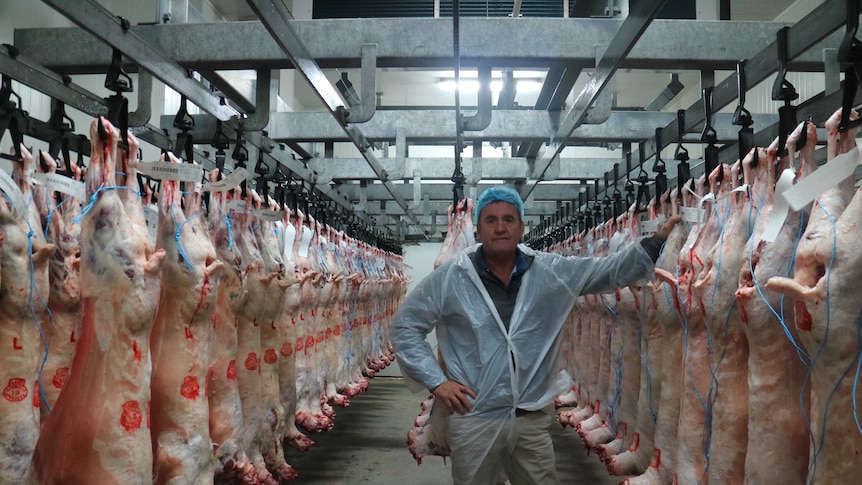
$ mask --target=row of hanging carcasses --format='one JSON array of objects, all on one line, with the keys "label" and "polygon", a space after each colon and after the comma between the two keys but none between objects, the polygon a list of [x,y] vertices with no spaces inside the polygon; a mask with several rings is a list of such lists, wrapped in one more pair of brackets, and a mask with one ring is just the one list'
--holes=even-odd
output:
[{"label": "row of hanging carcasses", "polygon": [[[844,483],[862,473],[862,428],[859,421],[862,296],[862,242],[857,228],[862,222],[862,194],[854,190],[853,169],[859,161],[854,130],[839,133],[840,110],[826,124],[829,165],[818,168],[815,160],[816,128],[805,121],[788,137],[786,155],[778,156],[778,145],[752,150],[743,161],[718,167],[711,173],[651,201],[647,213],[650,219],[684,213],[688,221],[677,225],[666,241],[657,264],[658,280],[642,288],[624,288],[611,295],[581,296],[570,316],[562,366],[572,374],[577,385],[557,400],[561,424],[576,427],[586,444],[596,450],[611,474],[625,476],[628,484],[821,484]],[[565,254],[602,256],[632,242],[641,232],[640,214],[630,213],[549,249]],[[842,182],[825,187],[803,210],[774,218],[773,237],[763,238],[774,215],[787,209],[785,190],[797,177],[799,185],[821,171],[833,171],[843,164],[851,173]]]},{"label": "row of hanging carcasses", "polygon": [[[282,447],[285,442],[305,451],[312,443],[295,425],[314,433],[333,427],[331,402],[342,405],[368,385],[366,378],[392,361],[386,324],[404,295],[406,281],[401,257],[370,246],[287,209],[278,221],[270,220],[278,207],[249,190],[249,197],[241,202],[234,187],[217,188],[204,212],[200,184],[163,180],[155,206],[152,193],[139,194],[134,156],[137,142],[129,135],[129,150],[118,149],[119,132],[101,118],[91,125],[91,158],[80,197],[54,196],[52,183],[74,185],[83,178],[77,167],[69,167],[69,177],[35,185],[30,154],[23,148],[12,179],[3,179],[0,224],[2,243],[0,330],[3,348],[0,369],[0,483],[205,483],[239,481],[243,483],[285,483],[295,479],[296,471],[286,463]],[[57,172],[57,164],[45,155],[38,171]]]}]

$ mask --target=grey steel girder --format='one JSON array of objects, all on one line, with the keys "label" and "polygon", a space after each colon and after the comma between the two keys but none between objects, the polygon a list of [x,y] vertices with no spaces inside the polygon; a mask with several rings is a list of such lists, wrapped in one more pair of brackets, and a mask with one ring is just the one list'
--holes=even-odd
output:
[{"label": "grey steel girder", "polygon": [[[468,183],[484,180],[493,180],[522,181],[526,179],[531,169],[529,160],[523,158],[462,158],[462,168]],[[401,162],[394,158],[380,159],[390,180],[413,180],[414,176],[419,175],[422,181],[431,180],[450,180],[454,167],[454,158],[418,158],[408,158]],[[314,158],[308,161],[308,168],[316,173],[316,183],[322,183],[333,181],[356,180],[376,180],[376,175],[362,158]],[[615,163],[620,163],[620,159],[610,158],[565,158],[560,160],[559,166],[552,180],[590,180],[604,177],[605,172],[612,171]],[[667,167],[675,173],[675,167]],[[427,185],[422,184],[423,191]]]},{"label": "grey steel girder", "polygon": [[[535,191],[532,199],[525,204],[525,208],[531,208],[532,213],[548,215],[552,212],[541,212],[540,202],[555,203],[559,201],[566,202],[577,198],[577,194],[585,185],[574,183],[570,184],[540,184]],[[452,184],[422,184],[422,197],[428,196],[431,204],[444,204],[443,208],[452,203]],[[392,202],[392,199],[387,190],[380,184],[368,184],[366,188],[366,195],[369,208],[379,206],[380,201]],[[360,184],[337,184],[332,187],[352,201],[360,201]],[[406,198],[413,198],[413,184],[394,184],[395,188]],[[486,188],[500,184],[484,183],[477,184],[479,194]],[[391,205],[395,211],[392,215],[403,215],[396,203],[386,204]],[[316,187],[327,187],[327,184],[321,184]],[[465,195],[469,188],[465,187]]]},{"label": "grey steel girder", "polygon": [[527,198],[564,148],[575,129],[582,125],[588,111],[599,98],[601,93],[628,54],[636,44],[666,1],[656,0],[652,2],[641,2],[633,5],[624,21],[597,63],[592,76],[575,99],[573,104],[561,121],[559,127],[555,130],[546,150],[536,159],[535,167],[527,183],[522,186],[519,191],[522,198]]},{"label": "grey steel girder", "polygon": [[[497,67],[547,67],[558,64],[595,66],[595,45],[608,45],[622,22],[614,19],[497,19],[463,18],[461,28],[460,48],[463,67],[487,64]],[[289,23],[320,67],[360,67],[361,44],[375,42],[378,46],[377,67],[451,68],[453,43],[451,22],[440,19],[337,19],[333,20],[294,20]],[[774,39],[776,31],[785,24],[770,22],[667,20],[657,19],[651,23],[639,42],[621,64],[621,68],[666,69],[734,69],[738,59],[753,57]],[[292,65],[260,21],[215,23],[144,25],[133,26],[129,31],[178,64],[186,69],[207,70],[270,68],[293,69]],[[62,73],[103,73],[109,65],[111,49],[97,39],[78,28],[15,29],[14,44],[36,62]],[[843,36],[836,34],[818,43],[818,47],[796,58],[788,65],[791,70],[814,71],[823,69],[822,48],[837,48]]]},{"label": "grey steel girder", "polygon": [[[827,0],[804,18],[790,27],[788,34],[787,50],[789,60],[797,59],[803,56],[815,54],[822,56],[823,43],[820,39],[843,39],[843,32],[837,30],[847,23],[846,10],[847,5],[846,0]],[[759,83],[774,73],[777,68],[777,51],[776,32],[772,32],[771,43],[750,58],[745,68],[745,76],[750,87]],[[713,94],[713,110],[718,110],[738,100],[737,89],[737,76],[735,72],[715,87]],[[698,101],[685,110],[685,121],[684,132],[694,132],[704,121],[705,115],[702,101]],[[674,143],[680,130],[676,119],[663,127],[662,141],[664,146]],[[648,159],[654,156],[656,151],[656,140],[654,135],[645,141],[644,158]],[[755,128],[759,130],[762,124],[755,124]]]},{"label": "grey steel girder", "polygon": [[[536,217],[552,215],[558,207],[557,201],[542,201],[536,202],[529,208],[525,207],[525,216],[530,217]],[[427,203],[423,208],[423,212],[419,216],[420,222],[424,219],[423,214],[430,215],[434,210],[439,215],[445,215],[447,207],[452,204],[452,191],[450,186],[448,189],[448,200],[438,200]],[[396,218],[404,215],[396,204],[386,204],[385,209],[380,209],[378,204],[371,204],[367,212],[370,215],[384,215]]]},{"label": "grey steel girder", "polygon": [[[186,97],[203,110],[222,120],[228,120],[235,114],[233,110],[223,104],[170,58],[151,46],[149,42],[126,30],[119,19],[108,10],[92,0],[43,0],[50,6],[76,24],[109,46],[117,49],[125,55],[149,71],[156,77]],[[71,51],[76,53],[69,57],[76,57],[78,53],[67,46],[57,45],[67,56]]]},{"label": "grey steel girder", "polygon": [[[106,100],[72,82],[68,82],[61,76],[35,63],[26,56],[20,54],[14,58],[7,53],[5,49],[0,49],[0,72],[67,105],[94,117],[107,115],[107,104]],[[150,76],[143,71],[139,75],[139,95],[138,109],[130,114],[130,132],[142,140],[162,149],[172,149],[173,141],[164,134],[162,130],[146,122],[150,115],[148,98],[152,83]],[[196,160],[208,167],[215,164],[200,150],[195,148]],[[144,123],[137,127],[136,117]]]},{"label": "grey steel girder", "polygon": [[[454,113],[450,110],[378,110],[374,117],[362,125],[362,130],[368,140],[395,142],[396,128],[403,127],[409,143],[429,143],[450,142],[454,139],[455,128]],[[575,130],[569,140],[573,144],[580,142],[610,142],[625,141],[638,142],[653,136],[656,126],[664,126],[676,119],[676,113],[635,111],[613,111],[606,122],[598,125],[582,125]],[[480,132],[464,132],[464,141],[506,141],[514,139],[527,140],[543,143],[548,141],[558,124],[554,113],[532,110],[495,110],[489,127]],[[279,141],[349,141],[340,125],[328,112],[280,112],[271,114],[267,130],[270,137]],[[719,142],[724,143],[736,140],[738,129],[731,125],[732,114],[728,113],[719,113],[713,117]],[[208,139],[214,134],[216,126],[215,118],[205,115],[195,115],[196,136],[200,139]],[[777,120],[777,115],[754,114],[755,126],[764,126]],[[162,116],[161,127],[171,127],[173,116]],[[692,133],[689,141],[699,141],[699,134]]]},{"label": "grey steel girder", "polygon": [[348,112],[343,100],[321,70],[303,42],[297,35],[289,20],[290,16],[284,5],[277,0],[247,0],[247,2],[276,42],[284,55],[288,57],[298,71],[309,83],[314,91],[340,125],[344,132],[357,148],[379,179],[389,191],[396,202],[414,223],[419,222],[405,201],[388,180],[377,157],[369,150],[370,146],[364,133],[357,124],[347,125]]}]

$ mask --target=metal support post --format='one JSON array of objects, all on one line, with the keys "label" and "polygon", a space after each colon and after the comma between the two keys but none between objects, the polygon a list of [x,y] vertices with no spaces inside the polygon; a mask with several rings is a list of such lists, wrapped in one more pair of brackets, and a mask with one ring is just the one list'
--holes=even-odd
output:
[{"label": "metal support post", "polygon": [[595,101],[602,90],[608,83],[623,59],[631,50],[665,2],[665,0],[659,0],[654,2],[641,2],[633,7],[599,62],[591,79],[578,96],[574,104],[563,119],[559,129],[552,137],[548,147],[541,157],[536,162],[536,171],[532,174],[532,179],[525,184],[521,192],[521,197],[526,198],[539,182],[550,165],[559,155],[572,133],[583,121],[589,109]]}]

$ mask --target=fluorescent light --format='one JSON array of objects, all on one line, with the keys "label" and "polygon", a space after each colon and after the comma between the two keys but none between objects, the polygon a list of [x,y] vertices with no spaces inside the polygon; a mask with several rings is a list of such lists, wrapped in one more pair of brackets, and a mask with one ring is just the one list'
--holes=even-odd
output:
[{"label": "fluorescent light", "polygon": [[[459,84],[460,91],[464,93],[477,93],[479,89],[479,81],[475,79],[466,79],[462,78]],[[536,91],[542,88],[542,83],[534,80],[517,80],[517,91]],[[454,79],[445,79],[438,82],[438,86],[442,91],[449,92],[454,92],[456,88],[456,84]],[[500,80],[492,80],[490,84],[492,93],[497,94],[502,90],[503,82]]]}]

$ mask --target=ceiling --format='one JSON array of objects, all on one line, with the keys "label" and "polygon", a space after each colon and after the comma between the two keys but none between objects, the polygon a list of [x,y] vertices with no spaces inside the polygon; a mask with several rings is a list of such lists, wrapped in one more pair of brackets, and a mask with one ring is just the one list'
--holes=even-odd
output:
[{"label": "ceiling", "polygon": [[[385,224],[390,230],[401,231],[401,237],[408,228],[403,223],[405,219],[398,210],[407,206],[419,206],[411,197],[410,187],[412,174],[405,171],[405,167],[394,166],[392,158],[398,158],[398,146],[391,146],[396,136],[383,135],[377,140],[388,139],[382,144],[376,141],[368,151],[383,159],[380,164],[389,174],[398,173],[398,177],[392,177],[387,190],[372,190],[370,184],[367,191],[368,203],[366,207],[359,182],[360,178],[369,179],[366,175],[342,178],[343,173],[359,174],[363,168],[368,173],[368,168],[361,159],[358,150],[349,142],[336,142],[335,147],[326,147],[322,142],[313,146],[311,155],[315,157],[305,169],[312,167],[316,184],[329,184],[328,190],[342,198],[341,206],[355,209],[361,206],[366,213],[376,217],[377,222]],[[367,123],[354,123],[361,130],[378,129],[378,132],[387,132],[385,127],[375,126],[387,120],[398,120],[398,112],[412,114],[411,123],[423,123],[423,119],[415,120],[416,113],[429,113],[426,118],[442,125],[443,119],[435,114],[450,115],[452,119],[444,121],[454,124],[455,117],[452,109],[455,104],[455,94],[451,85],[454,78],[454,70],[441,68],[395,67],[390,66],[422,65],[434,55],[420,54],[402,64],[395,58],[387,59],[388,64],[376,69],[376,85],[378,114]],[[700,96],[701,71],[696,70],[662,69],[637,66],[617,70],[605,91],[611,95],[610,103],[616,113],[644,112],[644,108],[656,99],[672,79],[677,79],[684,88],[653,109],[663,109],[664,114],[671,114],[679,108],[687,108],[697,103]],[[513,102],[502,107],[496,93],[492,99],[495,123],[500,123],[500,117],[512,116],[513,112],[532,112],[545,116],[539,120],[552,123],[559,118],[552,113],[565,113],[592,76],[591,69],[577,70],[578,74],[568,91],[562,92],[550,108],[546,99],[540,99],[543,85],[550,85],[548,78],[558,79],[560,66],[553,63],[562,58],[578,58],[577,55],[568,56],[570,37],[562,44],[566,49],[565,54],[548,55],[551,59],[537,67],[524,68],[522,63],[515,69],[501,61],[499,66],[493,65],[493,79],[499,79],[509,70],[520,83]],[[584,142],[574,147],[569,143],[566,164],[552,169],[561,172],[553,177],[546,177],[548,185],[542,193],[549,194],[538,204],[533,206],[528,222],[534,224],[551,214],[563,202],[572,200],[585,184],[584,179],[589,179],[588,184],[601,176],[595,175],[580,177],[576,171],[578,166],[589,170],[588,162],[594,158],[601,158],[604,168],[623,157],[619,141],[606,141]],[[316,114],[325,115],[322,119],[329,122],[333,121],[319,94],[293,70],[288,69],[282,53],[277,51],[264,61],[269,68],[283,69],[280,76],[282,84],[281,94],[293,113],[276,113],[294,115],[293,120],[312,120],[308,123],[317,123],[317,118],[306,116]],[[474,170],[476,163],[487,165],[496,163],[500,165],[499,173],[505,172],[504,168],[520,167],[521,173],[525,173],[540,156],[538,147],[546,144],[537,140],[547,140],[557,129],[552,125],[547,131],[533,136],[531,142],[500,137],[494,141],[485,136],[481,156],[487,161],[468,162]],[[778,20],[793,23],[820,4],[820,0],[787,0],[743,1],[731,0],[730,5],[731,20],[736,24],[748,21],[757,22]],[[426,197],[430,194],[435,198],[421,210],[415,209],[422,222],[408,229],[426,233],[432,238],[441,236],[445,231],[445,216],[442,215],[446,205],[451,198],[451,189],[448,196],[441,187],[433,188],[434,183],[450,183],[447,178],[440,178],[436,180],[424,179],[422,188]],[[195,52],[193,46],[183,46],[174,50],[170,43],[159,45],[160,40],[157,28],[149,30],[154,35],[147,40],[171,55],[178,56],[188,53],[187,61],[176,60],[183,68],[199,70],[203,76],[209,76],[205,69],[188,66],[182,62],[193,63],[197,54],[207,59],[216,59],[222,50],[231,50],[235,44],[248,45],[241,42],[223,42],[217,37],[198,40],[202,45],[210,41],[209,49],[201,49],[201,55]],[[437,137],[433,142],[423,142],[421,137],[415,136],[409,140],[410,149],[407,161],[415,165],[423,163],[452,163],[455,142]],[[190,5],[202,12],[212,12],[219,21],[247,20],[256,18],[247,3],[230,0],[190,0]],[[360,69],[355,67],[334,69],[327,67],[321,70],[332,86],[343,75],[347,75],[359,93],[362,86]],[[329,41],[328,36],[338,42],[339,32],[335,30],[329,31],[335,24],[305,22],[305,28],[324,45]],[[474,112],[478,103],[476,94],[462,86],[460,101],[464,115],[468,116]],[[472,184],[479,183],[479,189],[492,183],[509,182],[516,179],[501,175],[490,177],[485,175],[486,171],[480,164],[478,180],[473,180]],[[265,55],[250,51],[245,46],[244,50],[233,51],[225,57],[240,62],[248,56]],[[260,52],[270,47],[262,44],[273,41],[258,24],[258,30],[264,37],[256,37],[257,41],[252,44],[260,46]],[[293,10],[297,12],[310,4],[310,0],[284,0],[288,7],[297,7]],[[341,49],[351,51],[360,35],[355,32],[346,32],[349,39]],[[225,26],[225,32],[244,32],[245,27],[241,21]],[[463,69],[462,74],[463,83],[476,77],[475,69]],[[588,40],[581,45],[589,52],[579,56],[589,61],[592,57],[592,48]],[[404,38],[391,34],[387,37],[381,34],[396,45],[402,44]],[[760,31],[771,36],[773,31],[771,25],[760,26]],[[181,37],[183,30],[174,26],[165,30]],[[406,204],[394,194],[392,184],[400,185],[399,191]],[[89,63],[90,68],[97,66],[91,61],[83,61],[81,55],[71,62]],[[335,60],[319,61],[323,65],[339,65],[337,55]],[[464,157],[472,156],[472,145],[462,152]],[[209,32],[219,27],[206,25],[200,28]],[[606,4],[606,0],[590,0],[593,5]],[[544,49],[548,44],[543,39],[535,44]],[[699,49],[691,58],[701,60],[701,53]],[[236,68],[229,64],[208,69]],[[448,54],[437,54],[437,65],[444,64],[438,60]],[[728,73],[716,73],[717,82]],[[660,50],[664,44],[655,43],[653,50]],[[723,36],[724,27],[712,30]],[[505,60],[512,57],[509,50],[504,51]],[[321,168],[326,162],[337,168]],[[357,66],[356,59],[351,59],[352,63],[340,64]],[[268,128],[275,130],[272,116]],[[442,46],[447,40],[450,44],[452,39],[443,39],[439,37]],[[720,50],[725,48],[718,42],[714,49]],[[291,171],[300,166],[297,162],[290,166]],[[524,154],[516,154],[515,150],[518,145]],[[483,139],[484,132],[477,135],[475,139]],[[427,41],[424,46],[432,45],[437,41]],[[300,141],[314,140],[312,135]],[[449,87],[442,86],[440,82],[449,82]],[[729,45],[739,39],[728,39]],[[558,191],[552,184],[561,184]],[[291,121],[285,117],[281,117],[282,122]],[[194,18],[209,18],[206,14]],[[339,130],[340,137],[344,140],[344,133]],[[328,139],[323,136],[317,140],[322,141]],[[323,24],[328,28],[320,28],[314,29]],[[521,22],[509,18],[508,22]],[[370,36],[378,35],[375,29]],[[561,68],[572,70],[570,65]],[[142,28],[140,32],[146,32],[148,28]],[[422,45],[411,41],[410,45]],[[45,66],[52,66],[51,62],[46,62]],[[436,211],[437,218],[430,216]],[[567,32],[564,26],[560,32]],[[619,140],[627,137],[620,135]],[[610,37],[614,31],[608,31]],[[342,204],[346,198],[348,204]],[[281,133],[286,133],[282,126]],[[554,37],[551,31],[549,38]],[[166,124],[163,118],[162,127]]]},{"label": "ceiling", "polygon": [[[426,71],[395,68],[382,68],[378,74],[378,92],[382,93],[381,101],[383,106],[454,106],[454,91],[447,89],[441,89],[438,83],[440,79],[454,76],[452,71]],[[620,72],[615,76],[611,88],[615,94],[617,106],[628,107],[645,106],[668,84],[670,73],[637,71],[636,73]],[[791,5],[801,3],[818,4],[820,0],[730,0],[730,19],[737,21],[772,21],[781,16]],[[209,2],[227,20],[255,20],[256,16],[246,2],[231,0],[192,0]],[[300,80],[296,83],[294,95],[294,110],[323,111],[325,107],[311,87]],[[520,107],[532,107],[538,95],[538,89],[528,90],[520,89],[515,100]],[[683,77],[680,81],[687,86],[693,86],[699,76],[696,72],[676,72]],[[575,10],[582,4],[608,4],[603,0],[570,0],[570,9]],[[475,94],[462,93],[461,103],[466,106],[476,106]],[[358,69],[345,69],[348,75],[358,90],[360,86]],[[333,69],[323,69],[334,85],[342,73]],[[532,72],[531,77],[539,81],[544,81],[544,72]],[[289,10],[298,0],[285,0],[285,4]],[[475,70],[462,74],[475,76]],[[570,96],[571,100],[578,91],[574,91]],[[626,0],[616,0],[617,5]]]},{"label": "ceiling", "polygon": [[[378,74],[378,92],[382,93],[382,106],[454,106],[454,91],[441,89],[438,82],[443,77],[453,78],[453,70],[443,71],[425,71],[394,68],[382,68]],[[635,72],[620,71],[614,77],[611,88],[617,100],[616,107],[644,107],[669,83],[670,73],[639,70]],[[792,5],[805,0],[730,0],[731,20],[746,21],[773,21]],[[325,109],[319,98],[307,83],[297,82],[294,95],[297,105],[296,110],[321,111]],[[516,101],[521,107],[533,107],[539,90],[519,90]],[[218,6],[224,5],[229,10],[235,12],[243,9],[237,5],[242,4],[248,11],[240,14],[240,18],[255,18],[250,9],[244,4],[230,0],[211,0]],[[676,72],[682,76],[681,82],[688,87],[697,86],[699,73],[691,72]],[[471,93],[462,93],[461,102],[463,106],[476,106],[476,95]],[[358,69],[345,69],[357,89],[361,86]],[[328,78],[335,84],[342,72],[332,69],[325,69]],[[584,77],[570,95],[569,100],[573,100],[579,89],[586,81]],[[544,73],[533,71],[532,77],[544,81]],[[477,76],[474,70],[465,72],[463,76]],[[820,0],[806,0],[815,5]],[[602,1],[591,0],[591,3],[607,3]],[[499,76],[499,70],[494,74]]]}]

